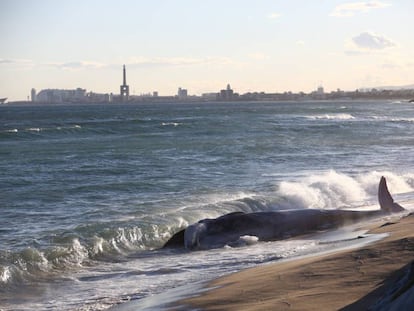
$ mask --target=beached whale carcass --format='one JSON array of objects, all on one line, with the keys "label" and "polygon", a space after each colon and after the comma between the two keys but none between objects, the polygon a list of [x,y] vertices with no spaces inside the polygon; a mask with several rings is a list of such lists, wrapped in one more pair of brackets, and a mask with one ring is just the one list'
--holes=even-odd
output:
[{"label": "beached whale carcass", "polygon": [[385,177],[381,177],[378,188],[378,199],[381,210],[369,211],[327,210],[312,209],[247,213],[239,212],[229,213],[214,219],[203,219],[196,223],[191,225],[177,233],[163,246],[166,247],[184,247],[189,250],[198,250],[216,248],[222,247],[228,245],[236,244],[242,237],[249,236],[257,237],[261,241],[265,241],[280,240],[296,236],[319,231],[337,228],[352,223],[393,213],[404,211],[404,208],[395,202],[388,190]]}]

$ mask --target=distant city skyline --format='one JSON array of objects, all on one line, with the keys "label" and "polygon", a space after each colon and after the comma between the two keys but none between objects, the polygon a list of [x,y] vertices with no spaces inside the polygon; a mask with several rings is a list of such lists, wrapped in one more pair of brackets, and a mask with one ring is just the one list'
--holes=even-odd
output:
[{"label": "distant city skyline", "polygon": [[8,97],[9,101],[26,100],[32,89],[75,89],[79,87],[99,93],[119,94],[122,77],[120,69],[124,63],[128,70],[129,95],[157,92],[161,95],[175,95],[179,86],[195,95],[217,91],[229,83],[240,93],[255,92],[311,92],[322,84],[327,92],[338,89],[351,90],[365,87],[414,85],[414,43],[411,32],[414,27],[414,0],[386,1],[318,1],[296,0],[291,1],[263,0],[259,1],[235,0],[224,1],[156,0],[152,1],[68,0],[0,0],[0,35],[2,42],[0,53],[0,98]]},{"label": "distant city skyline", "polygon": [[[35,104],[82,104],[93,103],[97,104],[110,103],[167,102],[212,102],[219,101],[223,102],[246,101],[296,101],[319,100],[360,100],[367,99],[371,100],[376,99],[392,99],[414,102],[414,85],[410,85],[403,87],[393,87],[365,89],[360,89],[353,91],[346,91],[339,89],[326,93],[322,84],[315,90],[309,93],[301,92],[296,93],[290,92],[275,93],[257,92],[258,91],[241,94],[234,91],[228,83],[225,88],[215,92],[204,93],[200,95],[189,95],[187,89],[179,87],[176,95],[172,96],[159,96],[158,92],[156,91],[139,95],[129,95],[129,86],[126,79],[126,68],[123,64],[123,77],[119,94],[107,93],[98,93],[81,88],[73,89],[43,89],[38,93],[36,89],[32,88],[30,94],[31,94],[27,101],[14,101],[10,103],[24,103],[31,102]],[[2,104],[7,99],[2,98]]]}]

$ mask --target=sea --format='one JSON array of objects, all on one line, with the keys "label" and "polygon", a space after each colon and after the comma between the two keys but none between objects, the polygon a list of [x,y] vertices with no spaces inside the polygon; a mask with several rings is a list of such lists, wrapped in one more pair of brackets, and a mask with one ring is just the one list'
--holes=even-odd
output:
[{"label": "sea", "polygon": [[145,309],[139,302],[183,286],[192,286],[241,269],[343,246],[349,239],[339,238],[328,240],[315,236],[272,242],[252,241],[242,245],[192,252],[182,249],[161,249],[165,242],[177,231],[204,218],[214,218],[233,211],[251,212],[314,208],[321,209],[350,209],[365,210],[377,208],[377,187],[381,176],[386,176],[390,191],[401,205],[414,206],[414,104],[404,101],[376,100],[366,101],[331,101],[277,102],[179,102],[126,104],[0,105],[0,310],[103,310],[134,302],[134,310]]}]

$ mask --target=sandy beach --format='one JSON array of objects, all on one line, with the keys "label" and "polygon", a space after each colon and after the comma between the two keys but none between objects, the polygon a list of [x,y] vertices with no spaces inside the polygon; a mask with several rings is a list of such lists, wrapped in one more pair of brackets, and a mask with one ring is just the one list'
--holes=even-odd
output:
[{"label": "sandy beach", "polygon": [[217,279],[208,284],[211,289],[198,296],[180,301],[179,304],[193,309],[210,310],[365,310],[372,306],[394,289],[392,299],[396,300],[400,298],[398,310],[407,310],[404,306],[407,302],[407,298],[402,299],[406,293],[413,297],[413,279],[405,280],[401,283],[403,277],[407,278],[409,269],[414,258],[414,214],[401,218],[394,218],[388,221],[383,221],[373,224],[370,228],[370,233],[388,233],[389,237],[357,249],[344,250],[331,254],[318,256],[261,266],[249,269]]}]

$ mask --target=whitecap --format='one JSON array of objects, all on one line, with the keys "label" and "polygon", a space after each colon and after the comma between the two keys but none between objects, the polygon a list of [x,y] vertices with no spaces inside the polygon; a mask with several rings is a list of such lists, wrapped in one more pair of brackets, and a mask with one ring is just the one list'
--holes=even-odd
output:
[{"label": "whitecap", "polygon": [[180,125],[182,125],[182,123],[172,122],[164,122],[163,121],[162,126],[172,126],[176,127]]},{"label": "whitecap", "polygon": [[414,179],[412,174],[408,174],[398,175],[394,173],[386,171],[373,171],[352,176],[334,170],[330,170],[326,172],[318,173],[291,181],[284,181],[280,183],[276,193],[285,201],[281,205],[282,208],[307,208],[330,209],[367,207],[375,203],[376,205],[376,198],[378,186],[378,182],[382,175],[386,177],[391,193],[405,193],[414,191]]},{"label": "whitecap", "polygon": [[7,130],[1,130],[0,132],[3,133],[18,133],[19,132],[18,129],[9,129]]},{"label": "whitecap", "polygon": [[79,239],[74,239],[72,243],[72,248],[75,252],[76,256],[79,260],[78,263],[82,262],[83,260],[84,259],[88,257],[88,253],[85,247],[80,243]]},{"label": "whitecap", "polygon": [[372,116],[368,118],[371,119],[380,121],[391,122],[414,122],[414,118],[397,117],[379,116]]},{"label": "whitecap", "polygon": [[337,114],[325,114],[310,116],[305,117],[312,120],[352,120],[356,118],[353,115],[345,113],[339,113]]},{"label": "whitecap", "polygon": [[0,274],[0,282],[5,283],[7,283],[11,278],[11,274],[9,266],[5,266],[7,267],[3,267],[2,270],[3,270]]},{"label": "whitecap", "polygon": [[96,255],[101,254],[104,252],[104,243],[106,242],[103,238],[95,236],[94,239],[94,241],[92,249],[92,255]]}]

